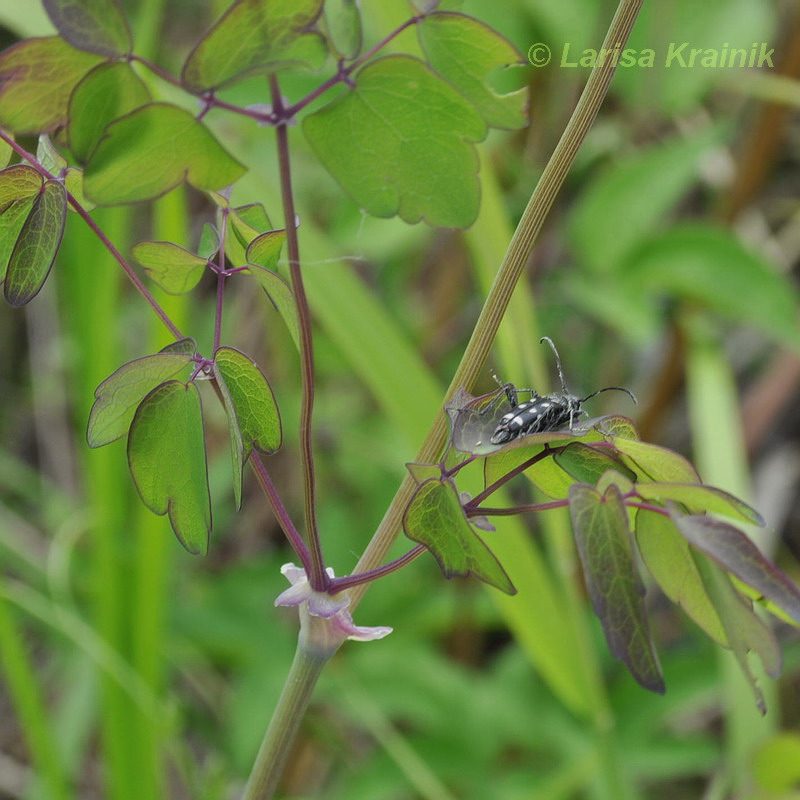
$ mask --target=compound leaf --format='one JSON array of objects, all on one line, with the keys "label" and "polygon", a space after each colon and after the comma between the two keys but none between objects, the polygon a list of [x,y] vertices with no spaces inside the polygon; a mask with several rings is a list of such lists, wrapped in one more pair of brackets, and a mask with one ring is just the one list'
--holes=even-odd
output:
[{"label": "compound leaf", "polygon": [[67,136],[70,148],[77,161],[83,165],[87,162],[109,123],[150,102],[150,94],[144,83],[135,73],[129,64],[124,62],[107,62],[99,65],[90,71],[75,87],[69,100]]},{"label": "compound leaf", "polygon": [[41,190],[34,199],[27,217],[21,227],[8,261],[4,287],[5,298],[10,305],[18,307],[27,303],[40,291],[51,269],[62,240],[66,218],[67,197],[64,185],[58,181],[52,180],[45,182]]},{"label": "compound leaf", "polygon": [[443,573],[448,578],[472,575],[510,595],[517,592],[501,564],[471,526],[464,513],[455,485],[450,480],[429,479],[419,485],[404,515],[403,525],[405,533],[409,538],[426,546],[435,557]]},{"label": "compound leaf", "polygon": [[408,56],[388,56],[372,62],[357,73],[354,88],[327,106],[306,118],[302,128],[312,148],[325,167],[358,204],[374,216],[383,217],[398,215],[409,224],[423,219],[433,226],[467,227],[476,219],[480,198],[477,154],[473,144],[486,136],[486,125],[475,109],[466,99],[419,60]]},{"label": "compound leaf", "polygon": [[263,72],[272,72],[291,66],[303,66],[318,70],[326,56],[325,41],[319,33],[309,30],[322,11],[323,0],[239,0],[234,3],[197,44],[187,58],[182,71],[182,81],[189,90],[197,94],[222,87],[248,76]]},{"label": "compound leaf", "polygon": [[66,123],[70,93],[87,72],[100,62],[102,57],[73,48],[59,37],[46,37],[25,40],[0,53],[0,125],[17,134],[36,134],[52,131]]},{"label": "compound leaf", "polygon": [[207,260],[171,242],[146,241],[134,245],[131,250],[133,256],[145,269],[150,278],[156,282],[166,293],[180,295],[192,290],[200,280],[207,266]]},{"label": "compound leaf", "polygon": [[86,167],[84,183],[87,196],[99,205],[117,205],[154,199],[166,193],[185,180],[195,187],[204,190],[219,189],[232,183],[244,174],[245,168],[220,145],[207,128],[186,111],[175,106],[162,103],[152,103],[139,108],[108,125],[106,132],[94,151]]},{"label": "compound leaf", "polygon": [[707,516],[693,515],[684,515],[673,509],[671,516],[681,533],[688,542],[723,568],[754,589],[778,607],[796,623],[800,624],[800,589],[779,569],[764,557],[752,541],[741,531],[731,525]]},{"label": "compound leaf", "polygon": [[687,541],[677,530],[673,522],[662,514],[640,510],[636,514],[635,534],[639,551],[646,566],[667,597],[682,607],[689,617],[720,645],[730,647],[729,642],[718,614],[708,595]]},{"label": "compound leaf", "polygon": [[108,57],[128,56],[132,48],[132,39],[125,15],[115,0],[43,0],[44,7],[50,19],[63,38],[75,48]]},{"label": "compound leaf", "polygon": [[142,501],[156,515],[168,514],[172,528],[181,544],[191,553],[206,553],[211,525],[211,514],[201,402],[196,384],[170,380],[156,387],[146,396],[137,409],[130,427],[127,452],[131,474]]},{"label": "compound leaf", "polygon": [[569,503],[575,537],[593,607],[602,624],[606,639],[613,655],[624,662],[632,674],[643,687],[662,694],[665,688],[657,655],[649,633],[643,600],[644,588],[637,570],[625,506],[618,488],[612,484],[602,496],[591,486],[575,483],[569,491]]},{"label": "compound leaf", "polygon": [[475,106],[490,127],[516,130],[526,125],[527,90],[523,89],[503,95],[497,93],[487,81],[489,74],[498,68],[527,63],[510,42],[490,27],[474,18],[455,12],[436,12],[425,17],[416,25],[420,42],[430,66],[450,83]]},{"label": "compound leaf", "polygon": [[89,446],[94,448],[113,442],[127,433],[138,405],[155,387],[176,376],[188,367],[195,350],[194,340],[186,338],[169,346],[157,354],[147,356],[128,362],[120,367],[99,385],[95,391],[95,401],[90,412],[87,430],[87,441]]},{"label": "compound leaf", "polygon": [[253,448],[265,453],[273,453],[280,447],[282,439],[281,422],[276,402],[268,381],[256,364],[247,356],[234,348],[220,347],[215,354],[214,373],[220,388],[231,434],[231,448],[233,467],[234,492],[238,508],[241,504],[242,469]]}]

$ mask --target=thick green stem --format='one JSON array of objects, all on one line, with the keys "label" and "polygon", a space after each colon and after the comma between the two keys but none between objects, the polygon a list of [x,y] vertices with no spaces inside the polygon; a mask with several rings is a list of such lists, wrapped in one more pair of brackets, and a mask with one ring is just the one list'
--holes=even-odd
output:
[{"label": "thick green stem", "polygon": [[313,652],[307,645],[304,637],[301,633],[293,662],[277,705],[263,740],[241,800],[269,800],[274,794],[292,744],[309,702],[318,678],[332,652],[326,653]]},{"label": "thick green stem", "polygon": [[[613,59],[604,59],[595,66],[565,130],[541,176],[516,229],[467,347],[446,394],[447,400],[459,386],[470,388],[482,370],[503,316],[545,220],[606,95],[616,67]],[[411,476],[406,476],[370,543],[355,568],[355,573],[375,568],[382,562],[400,530],[404,511],[410,501],[416,485]],[[603,43],[603,49],[623,49],[644,0],[621,0]],[[415,459],[420,462],[431,462],[438,458],[444,446],[446,433],[445,416],[439,413]],[[355,606],[367,587],[359,586],[350,591]]]}]

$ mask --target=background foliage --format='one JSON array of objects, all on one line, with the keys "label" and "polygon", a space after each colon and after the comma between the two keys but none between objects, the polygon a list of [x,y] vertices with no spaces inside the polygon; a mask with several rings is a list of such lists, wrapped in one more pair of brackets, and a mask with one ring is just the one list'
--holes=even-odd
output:
[{"label": "background foliage", "polygon": [[[83,437],[95,386],[122,362],[155,351],[169,341],[82,223],[71,215],[58,263],[43,292],[24,311],[0,313],[0,658],[5,675],[0,742],[0,794],[33,798],[229,798],[245,778],[292,655],[296,621],[270,605],[285,584],[277,569],[288,558],[279,532],[251,479],[245,480],[243,511],[235,513],[224,414],[210,401],[208,436],[215,530],[207,558],[191,558],[177,545],[166,521],[144,510],[129,484],[122,443],[89,452]],[[544,390],[551,365],[536,343],[542,333],[556,340],[574,390],[628,384],[643,401],[637,418],[644,437],[690,455],[706,481],[750,499],[769,521],[762,545],[797,580],[798,530],[798,386],[796,153],[792,109],[796,107],[800,18],[793,4],[755,0],[646,2],[630,46],[662,51],[671,40],[708,48],[764,41],[776,46],[776,69],[758,72],[692,69],[619,70],[608,102],[558,203],[499,339],[494,367],[503,378]],[[674,607],[653,591],[647,595],[668,687],[665,698],[643,693],[607,651],[577,575],[567,518],[551,511],[528,522],[502,520],[489,540],[521,592],[511,599],[471,582],[444,582],[430,557],[374,585],[359,612],[360,624],[392,623],[396,633],[377,644],[344,647],[318,692],[286,778],[286,796],[340,798],[678,798],[744,796],[770,800],[798,795],[800,646],[795,632],[781,629],[786,667],[777,685],[762,677],[771,713],[762,720],[726,653],[720,655]],[[531,127],[520,133],[493,132],[481,149],[482,214],[465,234],[367,217],[319,167],[298,130],[292,138],[307,290],[318,325],[316,433],[323,533],[327,555],[339,574],[349,571],[378,522],[440,401],[517,217],[572,108],[586,72],[554,67],[526,72],[532,90]],[[280,491],[295,510],[302,506],[296,449],[299,379],[292,338],[260,295],[241,285],[225,315],[226,339],[268,365],[284,420],[284,449],[274,458]],[[499,29],[524,53],[534,41],[577,50],[597,45],[613,5],[599,0],[516,0],[502,4],[468,0],[462,8]],[[94,212],[122,251],[143,239],[168,239],[193,248],[213,211],[198,193],[182,187],[150,207]],[[127,4],[140,52],[175,72],[223,4],[151,0]],[[280,207],[270,130],[213,111],[206,119],[233,156],[250,170],[237,187],[236,203],[263,202],[271,213]],[[159,293],[159,302],[209,350],[214,287],[203,282],[191,302]],[[5,42],[51,31],[37,4],[0,3]],[[406,19],[406,6],[366,3],[367,37],[374,41]],[[265,102],[263,79],[232,87],[230,98],[241,104]],[[297,75],[283,83],[289,98],[306,93],[313,78]],[[184,102],[159,83],[155,99]],[[594,400],[597,412],[619,401],[612,394]],[[415,48],[411,34],[396,48]]]}]

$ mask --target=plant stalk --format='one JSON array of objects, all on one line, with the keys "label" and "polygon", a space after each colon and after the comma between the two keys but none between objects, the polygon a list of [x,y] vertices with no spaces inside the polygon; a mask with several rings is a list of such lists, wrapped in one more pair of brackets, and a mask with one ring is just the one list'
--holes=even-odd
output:
[{"label": "plant stalk", "polygon": [[295,656],[281,694],[267,730],[243,794],[241,800],[268,800],[273,796],[298,729],[303,718],[319,676],[332,653],[325,654],[313,652],[306,646],[305,638],[301,633]]}]

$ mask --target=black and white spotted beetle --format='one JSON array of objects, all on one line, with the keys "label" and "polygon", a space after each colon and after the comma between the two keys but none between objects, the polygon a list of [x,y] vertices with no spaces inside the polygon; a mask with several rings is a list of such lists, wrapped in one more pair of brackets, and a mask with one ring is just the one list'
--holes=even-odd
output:
[{"label": "black and white spotted beetle", "polygon": [[[625,392],[637,404],[636,398],[631,391],[623,387],[611,386],[596,391],[582,398],[570,394],[566,386],[559,354],[552,340],[548,337],[543,337],[540,342],[547,342],[553,351],[561,385],[561,392],[540,396],[533,390],[519,390],[508,384],[503,386],[511,407],[510,411],[501,418],[490,438],[491,444],[503,444],[524,435],[558,430],[567,423],[572,431],[575,418],[583,413],[582,404],[602,392],[613,390]],[[531,399],[521,403],[517,403],[518,391],[532,391]]]}]

